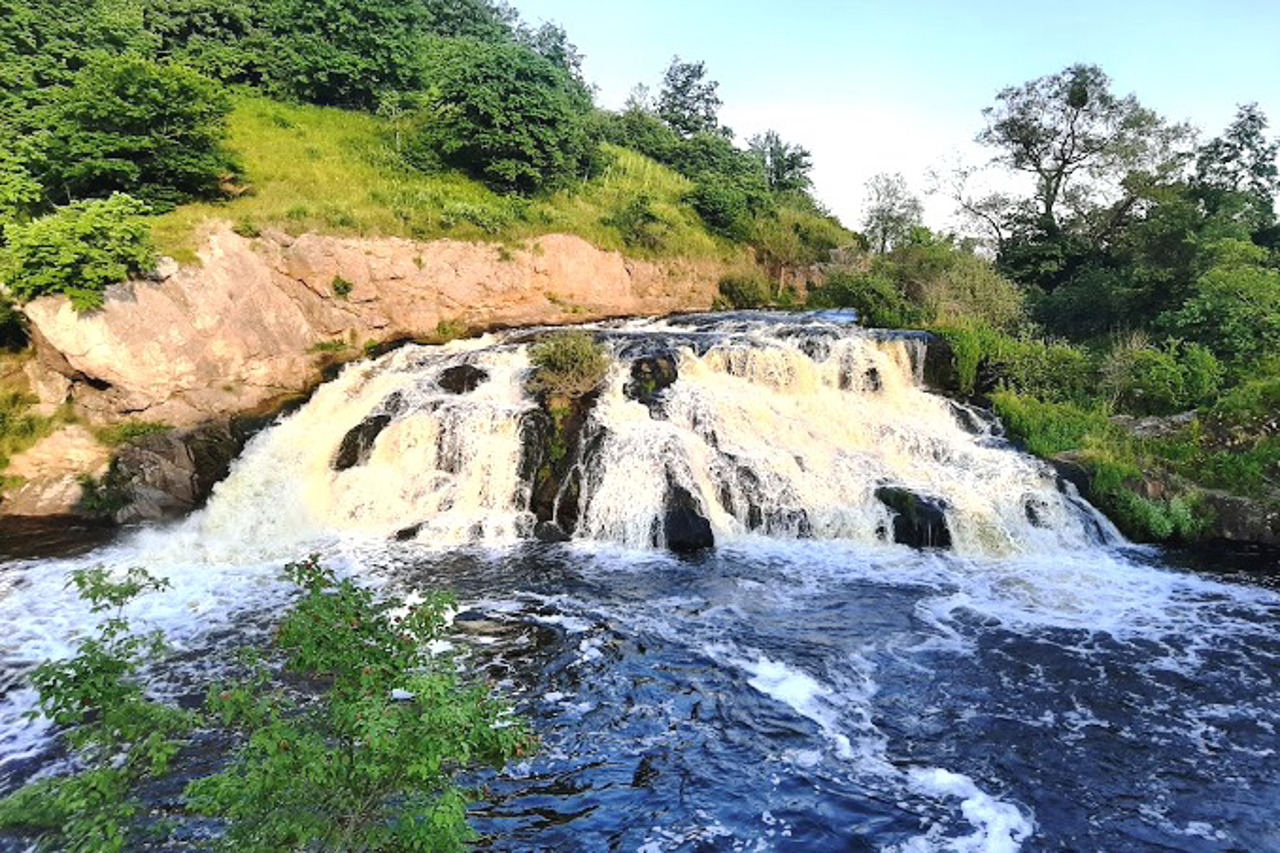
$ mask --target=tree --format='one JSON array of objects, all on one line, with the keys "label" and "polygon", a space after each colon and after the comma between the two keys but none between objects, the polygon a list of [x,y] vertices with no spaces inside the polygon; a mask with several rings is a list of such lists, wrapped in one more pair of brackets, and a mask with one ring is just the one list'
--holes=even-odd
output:
[{"label": "tree", "polygon": [[811,153],[802,147],[784,142],[776,131],[768,130],[764,134],[756,135],[749,140],[749,151],[759,159],[764,169],[770,189],[775,192],[800,192],[808,190],[813,184],[809,174],[812,168]]},{"label": "tree", "polygon": [[520,40],[523,44],[550,61],[577,81],[582,82],[582,67],[583,57],[576,45],[569,41],[567,33],[561,26],[548,22],[533,30],[522,30]]},{"label": "tree", "polygon": [[564,185],[577,178],[586,177],[598,166],[599,144],[589,128],[590,100],[577,83],[547,59],[515,43],[496,44],[467,39],[437,40],[429,55],[427,77],[429,87],[419,124],[417,147],[420,161],[423,155],[464,170],[500,190],[531,193]]},{"label": "tree", "polygon": [[903,176],[899,174],[880,173],[872,177],[867,183],[866,200],[867,208],[864,218],[864,229],[873,247],[882,254],[899,245],[907,239],[913,228],[921,224],[923,212],[921,202],[910,191]]},{"label": "tree", "polygon": [[264,26],[270,37],[267,60],[268,86],[284,95],[318,104],[368,108],[376,106],[378,93],[385,89],[405,90],[417,86],[418,56],[436,20],[432,10],[420,0],[271,0],[263,6]]},{"label": "tree", "polygon": [[65,202],[122,191],[163,206],[194,197],[217,195],[220,176],[228,170],[229,160],[221,145],[230,104],[222,88],[215,82],[183,66],[162,65],[146,59],[125,57],[96,59],[76,74],[72,85],[61,93],[52,110],[53,119],[42,148],[37,175],[51,197]]},{"label": "tree", "polygon": [[1141,105],[1133,95],[1118,97],[1110,91],[1110,79],[1095,65],[1074,65],[1060,72],[1005,89],[997,95],[997,104],[983,111],[989,125],[977,137],[977,141],[996,150],[995,162],[1032,176],[1036,182],[1033,194],[1034,227],[1046,235],[1056,235],[1060,229],[1060,209],[1064,204],[1079,212],[1090,204],[1095,190],[1106,188],[1115,190],[1136,171],[1168,176],[1182,163],[1178,146],[1190,136],[1186,126],[1167,124],[1155,113]]},{"label": "tree", "polygon": [[1275,218],[1275,198],[1280,189],[1280,170],[1277,166],[1277,157],[1280,152],[1280,140],[1268,141],[1264,135],[1269,122],[1256,104],[1248,104],[1239,108],[1234,120],[1224,133],[1199,149],[1197,156],[1194,184],[1211,209],[1215,211],[1231,203],[1231,195],[1242,196],[1244,214],[1254,228],[1262,228],[1272,224]]},{"label": "tree", "polygon": [[707,80],[705,62],[682,62],[677,55],[672,61],[665,72],[657,106],[658,115],[678,134],[688,137],[701,133],[720,133],[718,115],[722,102],[717,93],[719,82]]}]

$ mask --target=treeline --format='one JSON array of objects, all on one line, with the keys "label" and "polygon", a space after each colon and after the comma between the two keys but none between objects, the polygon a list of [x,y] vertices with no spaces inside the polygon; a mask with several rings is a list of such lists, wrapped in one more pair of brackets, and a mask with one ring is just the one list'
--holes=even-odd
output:
[{"label": "treeline", "polygon": [[[976,139],[992,153],[988,166],[934,177],[985,241],[932,234],[920,225],[921,206],[900,176],[878,176],[869,187],[864,231],[875,254],[860,269],[836,276],[813,297],[820,304],[855,305],[873,325],[930,325],[953,341],[965,389],[990,396],[1015,433],[1043,456],[1074,453],[1095,473],[1095,498],[1132,534],[1146,539],[1196,538],[1213,512],[1202,489],[1222,489],[1280,506],[1280,238],[1275,202],[1280,186],[1277,141],[1257,105],[1244,105],[1221,134],[1205,139],[1187,125],[1167,121],[1131,95],[1116,95],[1107,76],[1095,66],[1079,65],[999,92]],[[1135,437],[1123,417],[1171,416],[1184,415]],[[984,186],[1009,186],[1021,174],[1025,193],[981,191]]]},{"label": "treeline", "polygon": [[[740,150],[717,118],[720,101],[702,63],[671,62],[657,98],[636,97],[620,115],[597,109],[581,71],[581,56],[562,28],[550,23],[531,28],[510,7],[494,0],[272,0],[262,3],[215,0],[2,0],[0,40],[0,277],[19,301],[54,292],[69,293],[79,309],[99,306],[103,281],[144,271],[153,258],[142,232],[127,225],[141,211],[160,212],[193,199],[217,200],[241,193],[238,164],[225,148],[226,122],[236,89],[247,88],[277,99],[363,111],[381,116],[394,136],[395,155],[407,170],[460,170],[498,192],[527,197],[576,187],[602,173],[609,161],[607,142],[639,150],[694,181],[688,200],[710,230],[732,241],[758,243],[764,257],[777,263],[814,262],[850,236],[809,197],[809,155],[770,132]],[[665,226],[651,199],[639,194],[609,219],[630,247],[657,249]]]}]

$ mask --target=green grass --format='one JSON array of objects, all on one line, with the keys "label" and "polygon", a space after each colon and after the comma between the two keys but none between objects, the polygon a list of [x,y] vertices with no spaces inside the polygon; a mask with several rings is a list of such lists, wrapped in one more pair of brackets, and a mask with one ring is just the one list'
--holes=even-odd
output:
[{"label": "green grass", "polygon": [[63,412],[51,417],[37,415],[33,408],[37,401],[30,392],[19,366],[24,355],[0,354],[0,475],[7,469],[11,457],[27,450],[61,423],[69,419]]},{"label": "green grass", "polygon": [[550,233],[574,233],[605,249],[623,250],[626,246],[618,229],[604,222],[639,195],[647,195],[664,224],[660,247],[628,250],[630,255],[739,258],[746,250],[708,233],[695,212],[681,200],[692,184],[675,172],[637,153],[610,146],[611,163],[602,175],[577,188],[534,200],[503,196],[457,172],[424,173],[405,164],[395,151],[395,140],[385,120],[363,113],[305,105],[285,104],[258,96],[238,95],[229,120],[228,147],[241,163],[244,195],[224,202],[187,204],[156,218],[152,229],[158,251],[184,262],[194,262],[203,224],[212,219],[229,220],[239,234],[252,237],[269,227],[295,234],[312,232],[350,236],[394,236],[428,240],[442,237],[515,243]]},{"label": "green grass", "polygon": [[92,433],[102,444],[112,448],[119,447],[150,435],[167,432],[173,429],[170,425],[162,423],[132,420],[107,426],[95,428]]}]

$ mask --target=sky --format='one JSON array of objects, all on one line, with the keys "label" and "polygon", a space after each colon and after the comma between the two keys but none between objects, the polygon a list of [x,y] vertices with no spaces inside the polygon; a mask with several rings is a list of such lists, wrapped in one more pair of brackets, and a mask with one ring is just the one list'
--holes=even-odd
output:
[{"label": "sky", "polygon": [[560,23],[585,56],[584,75],[598,87],[598,104],[616,110],[638,82],[658,90],[662,73],[673,56],[705,61],[725,103],[720,120],[736,131],[739,142],[770,127],[813,152],[815,194],[852,228],[860,224],[866,179],[879,172],[900,172],[925,202],[926,224],[939,229],[953,226],[952,204],[940,195],[929,196],[927,174],[959,158],[980,163],[987,155],[971,140],[983,126],[982,110],[1000,89],[1059,71],[1077,61],[1099,65],[1111,76],[1116,94],[1135,93],[1142,103],[1170,119],[1190,121],[1209,139],[1228,125],[1238,105],[1255,101],[1272,120],[1271,133],[1280,134],[1280,0],[899,0],[890,3],[859,0],[515,0],[526,21]]}]

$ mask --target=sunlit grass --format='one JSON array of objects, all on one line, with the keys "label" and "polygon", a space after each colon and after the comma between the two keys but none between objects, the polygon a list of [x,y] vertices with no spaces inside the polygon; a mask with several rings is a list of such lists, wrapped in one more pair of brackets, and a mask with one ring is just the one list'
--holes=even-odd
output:
[{"label": "sunlit grass", "polygon": [[574,233],[605,249],[626,249],[618,229],[604,223],[617,209],[643,193],[666,224],[661,248],[628,254],[728,258],[740,256],[745,250],[707,233],[696,213],[682,201],[692,184],[669,169],[637,153],[609,146],[610,164],[600,176],[571,190],[529,200],[500,195],[456,171],[425,173],[406,164],[396,153],[394,135],[386,121],[367,114],[314,106],[285,104],[256,96],[241,95],[229,119],[228,146],[240,162],[245,195],[224,202],[189,204],[156,218],[153,231],[159,251],[187,262],[194,260],[202,224],[214,218],[230,221],[237,231],[250,237],[268,227],[296,234],[312,232],[350,236],[396,236],[427,240],[442,237],[512,243],[549,233]]}]

